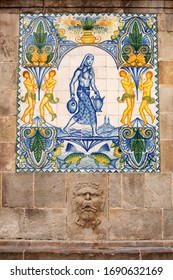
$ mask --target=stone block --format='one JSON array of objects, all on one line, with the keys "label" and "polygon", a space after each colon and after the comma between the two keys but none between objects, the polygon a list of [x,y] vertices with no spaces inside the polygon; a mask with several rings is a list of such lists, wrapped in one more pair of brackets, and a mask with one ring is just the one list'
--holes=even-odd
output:
[{"label": "stone block", "polygon": [[[162,7],[159,8],[159,6],[157,9],[153,7],[147,7],[149,6],[143,7],[137,7],[135,8],[131,6],[127,7],[126,7],[123,9],[126,14],[128,13],[135,14],[133,13],[138,14],[160,14],[164,13],[164,8]],[[135,1],[136,3],[138,2],[136,1]],[[145,2],[144,0],[143,2]]]},{"label": "stone block", "polygon": [[160,112],[163,113],[167,113],[172,112],[173,114],[173,87],[161,86],[160,86],[159,90],[160,106]]},{"label": "stone block", "polygon": [[7,143],[0,143],[0,171],[14,172],[15,168],[15,144]]},{"label": "stone block", "polygon": [[2,174],[0,172],[0,207],[2,207]]},{"label": "stone block", "polygon": [[3,63],[1,64],[0,73],[0,90],[5,89],[12,89],[10,90],[16,89],[17,91],[17,72],[18,68],[17,63],[16,63],[6,62],[8,63]]},{"label": "stone block", "polygon": [[173,238],[173,209],[164,209],[163,212],[163,238],[168,240],[172,240]]},{"label": "stone block", "polygon": [[[122,1],[124,5],[123,5],[126,9],[126,7],[133,8],[153,8],[157,9],[160,8],[164,8],[164,1],[160,0],[140,0],[136,1],[134,0],[132,1]],[[133,12],[136,13],[136,10]],[[142,9],[141,12],[142,14]]]},{"label": "stone block", "polygon": [[161,239],[162,237],[162,211],[159,209],[134,209],[130,210],[118,209],[110,209],[109,218],[109,236],[110,240],[123,239],[128,239],[132,240],[137,239],[135,240],[144,239]]},{"label": "stone block", "polygon": [[159,14],[158,17],[158,30],[161,31],[173,31],[173,13],[165,14],[167,13],[161,13],[163,14]]},{"label": "stone block", "polygon": [[19,38],[17,37],[4,36],[0,37],[0,61],[3,62],[18,62],[18,48]]},{"label": "stone block", "polygon": [[173,83],[173,75],[172,62],[170,61],[160,61],[159,64],[159,83],[162,84],[172,85]]},{"label": "stone block", "polygon": [[162,140],[161,143],[161,160],[160,158],[161,164],[161,172],[173,172],[173,141],[171,140]]},{"label": "stone block", "polygon": [[68,214],[68,236],[70,239],[81,240],[98,240],[107,239],[107,198],[108,178],[108,174],[68,174],[66,178],[67,180],[67,192]]},{"label": "stone block", "polygon": [[152,174],[145,174],[145,179],[144,198],[145,202],[144,203],[144,207],[166,208],[165,209],[171,208],[171,178],[172,180],[171,174],[164,173]]},{"label": "stone block", "polygon": [[0,5],[1,8],[8,7],[6,8],[19,7],[42,7],[43,5],[43,0],[24,0],[26,1],[20,0],[1,0]]},{"label": "stone block", "polygon": [[160,139],[167,140],[173,140],[173,131],[172,127],[173,121],[173,113],[163,113],[161,114],[160,115]]},{"label": "stone block", "polygon": [[62,250],[48,248],[48,249],[44,250],[38,249],[30,249],[25,251],[24,254],[24,259],[27,260],[80,260],[139,260],[139,250],[133,248],[129,248],[125,250],[121,249],[116,249],[112,250],[106,249],[102,250],[96,249],[97,250],[89,249],[72,249]]},{"label": "stone block", "polygon": [[158,35],[158,54],[159,60],[173,61],[172,44],[173,46],[173,32],[159,32]]},{"label": "stone block", "polygon": [[46,207],[49,208],[65,208],[66,206],[66,197],[65,178],[65,174],[50,174],[47,173],[43,174],[35,174],[34,195],[34,197],[35,207],[42,208]]},{"label": "stone block", "polygon": [[16,115],[17,109],[16,105],[17,101],[17,92],[16,90],[4,89],[0,89],[0,101],[1,99],[0,106],[0,116]]},{"label": "stone block", "polygon": [[22,208],[29,207],[33,207],[33,174],[31,173],[25,174],[27,173],[16,174],[12,174],[4,173],[2,177],[2,187],[3,185],[2,194],[2,201],[3,207],[24,207]]},{"label": "stone block", "polygon": [[0,250],[0,260],[23,260],[23,252],[1,252]]},{"label": "stone block", "polygon": [[0,211],[0,239],[14,239],[23,238],[24,226],[24,211],[23,209],[1,208]]},{"label": "stone block", "polygon": [[158,249],[153,248],[151,249],[145,250],[141,250],[141,259],[144,260],[173,260],[173,252],[171,248],[161,248],[163,249],[158,248]]},{"label": "stone block", "polygon": [[26,209],[25,226],[25,239],[51,239],[62,240],[66,239],[66,210],[64,209],[56,209],[52,210],[48,209]]},{"label": "stone block", "polygon": [[45,0],[44,2],[44,6],[45,8],[50,7],[50,8],[59,7],[65,7],[70,8],[68,7],[72,8],[81,7],[86,4],[83,2],[85,1],[79,0],[56,0],[58,1],[50,0]]},{"label": "stone block", "polygon": [[166,0],[168,1],[165,0],[164,2],[165,8],[173,8],[173,4],[172,0]]},{"label": "stone block", "polygon": [[121,174],[110,174],[109,179],[108,187],[109,193],[109,207],[115,208],[122,207],[122,193],[121,178]]},{"label": "stone block", "polygon": [[118,8],[112,7],[114,8],[110,7],[84,7],[83,9],[82,7],[82,12],[85,13],[124,13],[124,9],[120,7]]},{"label": "stone block", "polygon": [[0,143],[15,143],[16,141],[16,117],[10,116],[11,117],[6,116],[8,117],[0,117],[0,126],[1,130],[0,137]]},{"label": "stone block", "polygon": [[143,174],[123,174],[122,177],[122,185],[123,199],[122,197],[123,203],[123,207],[127,209],[142,207],[144,206],[144,181],[145,175]]},{"label": "stone block", "polygon": [[0,13],[0,27],[1,25],[0,33],[0,37],[2,36],[6,36],[15,37],[19,35],[19,14],[15,13],[13,14],[6,12],[4,13]]}]

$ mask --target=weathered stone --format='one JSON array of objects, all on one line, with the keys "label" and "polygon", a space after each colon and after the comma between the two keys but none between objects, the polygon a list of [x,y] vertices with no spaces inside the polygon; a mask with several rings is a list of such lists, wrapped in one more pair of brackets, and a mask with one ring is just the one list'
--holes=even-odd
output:
[{"label": "weathered stone", "polygon": [[18,37],[2,36],[4,37],[0,37],[0,61],[3,62],[17,62],[18,60],[18,45],[19,41]]},{"label": "weathered stone", "polygon": [[161,143],[161,171],[164,172],[173,172],[173,142],[172,140],[162,140]]},{"label": "weathered stone", "polygon": [[4,173],[2,177],[2,183],[3,187],[2,192],[2,201],[3,207],[33,207],[33,175],[32,173],[28,174],[24,173],[18,174],[12,174]]},{"label": "weathered stone", "polygon": [[2,116],[15,115],[17,110],[16,109],[16,105],[17,99],[16,94],[17,96],[17,92],[16,90],[4,89],[5,90],[0,89],[0,98],[1,102],[0,103],[0,116]]},{"label": "weathered stone", "polygon": [[0,25],[1,27],[0,32],[0,36],[6,36],[15,37],[19,35],[19,14],[0,13]]},{"label": "weathered stone", "polygon": [[173,131],[172,127],[173,121],[173,113],[164,113],[160,114],[160,139],[167,140],[172,140],[173,138]]},{"label": "weathered stone", "polygon": [[[173,59],[172,47],[173,43],[173,32],[159,32],[158,35],[158,55],[160,60],[172,61]],[[166,45],[166,49],[165,47]]]},{"label": "weathered stone", "polygon": [[173,112],[173,87],[161,86],[159,90],[160,106],[160,111],[161,113],[165,112],[169,113],[167,112]]},{"label": "weathered stone", "polygon": [[79,0],[56,0],[58,1],[50,0],[46,0],[44,1],[44,5],[45,9],[47,7],[53,8],[54,7],[67,7],[65,8],[73,7],[71,8],[81,7],[86,4],[83,2],[85,1]]},{"label": "weathered stone", "polygon": [[0,89],[9,89],[14,90],[12,89],[17,89],[17,63],[13,63],[7,62],[8,63],[3,63],[1,64],[0,73]]},{"label": "weathered stone", "polygon": [[168,14],[162,13],[163,14],[159,14],[158,17],[158,30],[161,31],[173,31],[173,15],[172,13]]},{"label": "weathered stone", "polygon": [[23,260],[23,252],[1,252],[0,250],[0,260]]},{"label": "weathered stone", "polygon": [[159,209],[136,209],[130,210],[114,209],[110,209],[109,220],[109,236],[110,240],[121,239],[161,239],[162,235],[162,224],[161,226],[162,211]]},{"label": "weathered stone", "polygon": [[119,8],[105,7],[84,7],[83,9],[82,7],[82,12],[85,13],[123,13],[124,11],[124,9],[120,7]]},{"label": "weathered stone", "polygon": [[133,13],[137,14],[141,14],[141,13],[145,14],[149,13],[154,14],[160,14],[164,13],[164,8],[160,7],[162,8],[157,8],[157,9],[153,7],[144,7],[138,8],[140,7],[135,8],[130,6],[128,7],[126,9],[126,7],[123,9],[126,14],[128,13],[135,14]]},{"label": "weathered stone", "polygon": [[172,0],[166,0],[168,1],[165,0],[164,2],[165,8],[173,8],[173,4]]},{"label": "weathered stone", "polygon": [[67,174],[67,192],[68,214],[68,235],[70,239],[82,240],[99,240],[107,238],[107,197],[108,175],[106,174]]},{"label": "weathered stone", "polygon": [[65,208],[66,206],[66,197],[65,178],[65,174],[50,174],[46,173],[44,174],[35,174],[35,176],[34,199],[35,205],[36,207],[45,208],[43,207],[52,208]]},{"label": "weathered stone", "polygon": [[164,239],[171,240],[173,239],[173,209],[164,209],[163,212],[163,235]]},{"label": "weathered stone", "polygon": [[26,209],[26,213],[25,222],[26,226],[25,239],[51,239],[62,240],[66,239],[66,210],[64,209],[56,209],[52,210],[44,209]]},{"label": "weathered stone", "polygon": [[4,143],[0,143],[0,171],[14,171],[15,169],[15,144]]},{"label": "weathered stone", "polygon": [[[160,0],[146,0],[142,1],[144,0],[140,0],[136,1],[134,0],[132,1],[122,1],[124,9],[125,8],[127,7],[132,8],[153,8],[157,9],[160,8],[164,8],[164,1]],[[137,10],[133,11],[136,12],[136,11]],[[142,9],[141,12],[142,14]]]},{"label": "weathered stone", "polygon": [[109,207],[115,208],[120,207],[122,207],[122,199],[121,195],[122,191],[121,180],[121,175],[119,174],[110,174],[109,179],[108,187],[109,193]]},{"label": "weathered stone", "polygon": [[173,76],[172,61],[160,61],[159,64],[159,74],[160,72],[159,79],[159,83],[162,84],[172,84],[173,82]]},{"label": "weathered stone", "polygon": [[24,226],[24,210],[22,209],[3,208],[2,208],[0,210],[0,238],[3,239],[3,238],[12,239],[23,238]]},{"label": "weathered stone", "polygon": [[2,207],[2,174],[0,172],[0,207]]},{"label": "weathered stone", "polygon": [[144,250],[142,248],[141,253],[141,259],[144,260],[173,260],[173,252],[171,248],[165,248],[159,249],[161,248],[155,249],[156,248],[152,248]]},{"label": "weathered stone", "polygon": [[15,117],[9,116],[11,117],[0,117],[0,124],[1,130],[0,139],[0,143],[15,143],[16,141],[16,117]]},{"label": "weathered stone", "polygon": [[53,249],[47,248],[46,250],[44,249],[33,249],[35,248],[27,250],[24,252],[24,259],[39,260],[37,259],[48,260],[139,260],[139,250],[134,248],[127,248],[126,250],[120,249],[116,249],[112,250],[106,249],[103,250],[99,249],[83,249],[85,250],[80,249],[76,250],[77,249],[71,249],[63,250]]},{"label": "weathered stone", "polygon": [[123,198],[123,207],[129,209],[131,208],[142,207],[144,206],[144,181],[145,175],[143,174],[123,174],[122,176],[122,180]]},{"label": "weathered stone", "polygon": [[0,5],[1,8],[6,7],[10,8],[15,7],[42,7],[43,5],[43,0],[24,0],[26,1],[20,0],[1,0]]},{"label": "weathered stone", "polygon": [[148,207],[163,208],[168,209],[166,208],[171,208],[171,174],[161,173],[159,174],[146,174],[145,177],[145,181],[144,198],[145,200],[144,207]]}]

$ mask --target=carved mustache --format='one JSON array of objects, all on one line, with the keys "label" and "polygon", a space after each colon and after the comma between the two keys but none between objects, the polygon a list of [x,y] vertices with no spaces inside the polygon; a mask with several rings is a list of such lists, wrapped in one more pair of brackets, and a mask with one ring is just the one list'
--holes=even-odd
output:
[{"label": "carved mustache", "polygon": [[90,211],[96,212],[97,210],[98,209],[93,206],[92,205],[90,202],[84,202],[82,208],[81,206],[82,212],[88,210],[92,210]]}]

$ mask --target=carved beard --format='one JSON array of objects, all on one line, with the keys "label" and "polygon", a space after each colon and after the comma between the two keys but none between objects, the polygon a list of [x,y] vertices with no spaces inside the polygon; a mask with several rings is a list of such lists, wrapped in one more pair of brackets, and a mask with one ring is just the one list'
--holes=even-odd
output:
[{"label": "carved beard", "polygon": [[97,218],[97,217],[101,210],[100,207],[98,208],[95,207],[92,202],[88,201],[85,201],[81,204],[83,205],[77,203],[76,206],[77,206],[78,218],[76,219],[76,223],[81,226],[84,227],[90,227],[94,228],[102,222]]}]

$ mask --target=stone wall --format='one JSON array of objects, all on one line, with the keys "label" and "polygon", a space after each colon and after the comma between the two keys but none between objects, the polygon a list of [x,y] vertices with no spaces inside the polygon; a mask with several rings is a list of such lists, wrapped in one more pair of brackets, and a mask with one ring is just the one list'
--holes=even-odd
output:
[{"label": "stone wall", "polygon": [[[99,241],[106,242],[122,240],[126,241],[149,240],[161,240],[165,242],[173,239],[173,108],[173,54],[172,50],[173,42],[173,1],[132,1],[66,0],[61,1],[47,0],[0,0],[0,132],[0,240],[14,239],[33,240],[54,240],[66,242],[82,241]],[[16,116],[18,52],[19,26],[19,16],[20,12],[31,13],[87,13],[91,12],[104,13],[156,13],[158,20],[158,40],[160,115],[161,170],[159,174],[82,174],[62,174],[40,173],[16,174],[15,169]],[[101,186],[105,200],[98,216],[101,222],[96,228],[77,225],[78,214],[74,211],[72,188],[79,184],[86,184],[94,183]]]}]

